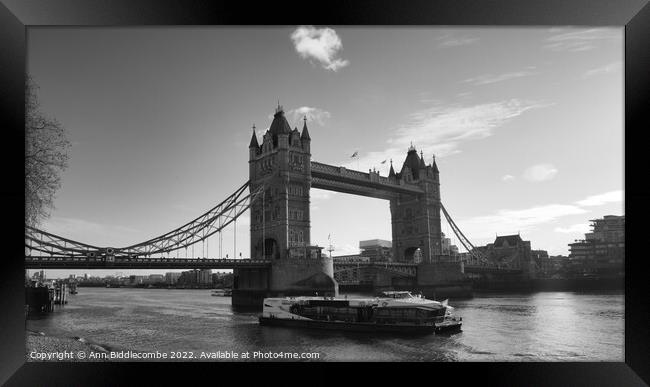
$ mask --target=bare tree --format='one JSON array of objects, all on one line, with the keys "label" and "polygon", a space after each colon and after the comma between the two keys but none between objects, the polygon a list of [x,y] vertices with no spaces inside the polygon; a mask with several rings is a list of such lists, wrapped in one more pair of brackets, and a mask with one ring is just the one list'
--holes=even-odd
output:
[{"label": "bare tree", "polygon": [[62,125],[54,119],[48,118],[41,112],[37,96],[38,87],[31,78],[27,75],[25,93],[26,99],[25,134],[25,221],[27,225],[36,226],[50,215],[50,211],[54,208],[54,199],[56,191],[61,187],[61,173],[67,168],[68,154],[70,143],[66,137],[65,131]]}]

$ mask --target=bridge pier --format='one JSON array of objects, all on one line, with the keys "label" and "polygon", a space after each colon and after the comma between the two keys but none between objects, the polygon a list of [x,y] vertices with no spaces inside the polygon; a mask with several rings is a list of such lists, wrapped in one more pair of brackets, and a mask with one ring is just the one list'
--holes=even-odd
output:
[{"label": "bridge pier", "polygon": [[480,291],[516,291],[527,292],[533,290],[533,281],[527,276],[523,275],[520,273],[484,273],[477,277],[472,279],[473,289]]},{"label": "bridge pier", "polygon": [[311,295],[338,296],[338,285],[333,278],[333,265],[330,257],[321,257],[314,259],[282,259],[272,263],[271,267],[266,269],[257,269],[239,268],[234,270],[234,276],[232,300],[232,305],[236,307],[248,307],[261,308],[264,297],[278,297]]},{"label": "bridge pier", "polygon": [[425,297],[430,298],[441,299],[453,297],[456,298],[472,297],[472,285],[465,275],[462,262],[435,262],[433,263],[423,263],[419,265],[417,269],[416,285]]}]

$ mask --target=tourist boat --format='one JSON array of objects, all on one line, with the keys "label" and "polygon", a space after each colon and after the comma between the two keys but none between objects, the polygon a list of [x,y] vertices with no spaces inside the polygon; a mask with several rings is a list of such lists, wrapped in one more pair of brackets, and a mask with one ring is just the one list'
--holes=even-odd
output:
[{"label": "tourist boat", "polygon": [[213,296],[231,296],[232,294],[232,290],[230,289],[216,289],[211,292],[212,297]]},{"label": "tourist boat", "polygon": [[451,332],[460,331],[462,320],[451,313],[452,308],[447,304],[447,300],[440,302],[413,295],[406,291],[383,292],[381,296],[374,298],[294,297],[282,298],[264,298],[263,311],[259,319],[260,325],[290,326],[352,331],[379,332],[389,332],[407,334],[417,334]]}]

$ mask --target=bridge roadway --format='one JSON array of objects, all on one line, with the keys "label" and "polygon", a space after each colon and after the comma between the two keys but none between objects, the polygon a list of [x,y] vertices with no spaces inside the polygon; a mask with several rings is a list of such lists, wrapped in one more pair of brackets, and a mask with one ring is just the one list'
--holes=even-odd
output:
[{"label": "bridge roadway", "polygon": [[417,185],[391,180],[387,177],[382,177],[376,172],[366,173],[326,164],[312,161],[311,165],[312,187],[339,192],[383,199],[391,199],[400,194],[419,195],[424,194],[424,190]]},{"label": "bridge roadway", "polygon": [[[25,269],[103,269],[107,268],[116,269],[224,269],[247,268],[267,268],[271,266],[271,262],[267,260],[237,259],[191,258],[136,258],[116,257],[111,261],[101,257],[25,256]],[[372,267],[383,268],[407,276],[416,276],[418,264],[397,262],[393,263],[369,262],[341,262],[334,264],[334,272],[366,267]],[[473,273],[516,274],[521,273],[521,269],[492,267],[494,266],[464,265],[464,273]]]},{"label": "bridge roadway", "polygon": [[222,259],[200,258],[127,258],[115,257],[113,261],[108,261],[101,257],[94,258],[82,257],[69,257],[25,256],[25,269],[108,269],[224,269],[247,268],[267,268],[271,265],[270,261],[263,260],[241,259]]}]

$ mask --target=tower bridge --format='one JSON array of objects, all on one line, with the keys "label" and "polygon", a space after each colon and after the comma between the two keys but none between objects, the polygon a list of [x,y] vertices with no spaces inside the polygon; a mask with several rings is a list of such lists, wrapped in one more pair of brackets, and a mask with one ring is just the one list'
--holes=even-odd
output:
[{"label": "tower bridge", "polygon": [[[441,211],[473,258],[474,266],[465,268],[475,273],[485,270],[496,271],[503,269],[491,264],[463,235],[441,203],[439,173],[434,157],[428,165],[412,145],[400,170],[396,172],[391,162],[389,176],[382,176],[372,169],[368,173],[311,161],[311,138],[305,117],[301,131],[288,125],[282,107],[278,105],[269,128],[263,135],[260,143],[254,129],[249,146],[249,179],[230,196],[199,217],[165,234],[131,246],[120,248],[95,246],[75,241],[31,227],[26,227],[25,268],[77,268],[154,269],[204,268],[234,269],[233,305],[259,305],[264,297],[273,295],[338,294],[338,285],[334,278],[335,266],[331,258],[322,253],[322,247],[311,245],[310,202],[310,189],[315,188],[387,200],[390,206],[394,262],[379,265],[367,264],[367,268],[381,270],[394,278],[413,278],[418,286],[433,286],[443,280],[464,278],[463,263],[441,263]],[[195,246],[204,245],[211,236],[219,234],[247,211],[250,215],[250,257],[245,259],[223,259],[220,253],[197,258],[193,251]],[[358,270],[360,266],[355,263],[349,266],[337,264],[336,270]]]}]

